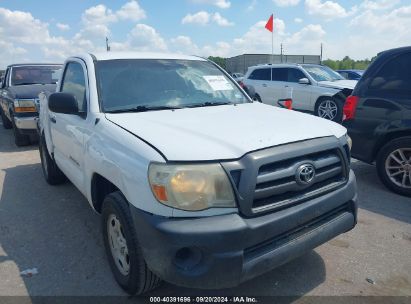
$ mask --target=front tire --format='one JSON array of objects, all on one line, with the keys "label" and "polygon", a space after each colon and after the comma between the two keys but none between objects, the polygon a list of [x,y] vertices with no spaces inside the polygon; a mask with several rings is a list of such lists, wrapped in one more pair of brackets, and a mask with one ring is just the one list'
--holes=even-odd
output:
[{"label": "front tire", "polygon": [[315,110],[315,112],[316,116],[329,120],[340,123],[342,122],[343,112],[343,104],[340,102],[330,97],[322,97],[324,98],[320,98],[316,105]]},{"label": "front tire", "polygon": [[380,179],[387,188],[396,193],[407,196],[411,196],[411,137],[405,137],[401,138],[395,139],[385,145],[378,153],[376,161],[377,169]]},{"label": "front tire", "polygon": [[64,183],[66,181],[66,177],[58,167],[54,160],[51,157],[48,151],[44,135],[41,135],[39,141],[39,150],[42,168],[43,174],[48,184],[52,185],[56,185]]},{"label": "front tire", "polygon": [[13,120],[12,123],[12,124],[15,141],[16,146],[21,147],[30,145],[30,138],[28,135],[22,134],[15,124]]},{"label": "front tire", "polygon": [[148,267],[144,260],[141,249],[139,244],[127,201],[120,192],[114,192],[106,197],[103,203],[102,220],[102,226],[105,248],[111,269],[117,282],[125,291],[131,295],[140,295],[149,291],[159,286],[160,280]]},{"label": "front tire", "polygon": [[262,103],[261,97],[257,94],[255,94],[253,99],[258,102],[261,103]]},{"label": "front tire", "polygon": [[1,109],[0,108],[0,113],[3,125],[4,128],[6,129],[10,129],[12,128],[12,124],[10,120],[9,120]]}]

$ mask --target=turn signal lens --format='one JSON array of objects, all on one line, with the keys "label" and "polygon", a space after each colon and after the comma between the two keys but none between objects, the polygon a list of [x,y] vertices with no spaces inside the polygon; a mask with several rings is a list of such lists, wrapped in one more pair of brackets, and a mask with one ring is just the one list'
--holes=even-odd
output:
[{"label": "turn signal lens", "polygon": [[37,112],[36,106],[35,105],[35,101],[32,99],[18,99],[14,100],[14,112],[18,113],[31,112]]}]

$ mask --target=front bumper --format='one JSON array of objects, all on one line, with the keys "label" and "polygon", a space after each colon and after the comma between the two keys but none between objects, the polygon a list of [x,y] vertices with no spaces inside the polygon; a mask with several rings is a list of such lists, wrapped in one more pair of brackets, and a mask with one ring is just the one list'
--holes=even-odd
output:
[{"label": "front bumper", "polygon": [[146,263],[151,270],[164,280],[177,285],[196,288],[211,289],[232,287],[271,270],[353,228],[357,221],[356,182],[354,174],[350,172],[348,183],[337,190],[322,196],[279,211],[252,218],[245,218],[238,214],[233,214],[201,218],[166,218],[152,215],[131,207],[134,224]]},{"label": "front bumper", "polygon": [[37,125],[38,117],[18,117],[14,116],[13,118],[16,126],[22,134],[37,134]]}]

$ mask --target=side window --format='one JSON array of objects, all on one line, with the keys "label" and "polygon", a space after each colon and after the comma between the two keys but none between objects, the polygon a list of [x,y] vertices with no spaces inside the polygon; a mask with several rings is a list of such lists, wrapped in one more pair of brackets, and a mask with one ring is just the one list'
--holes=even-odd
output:
[{"label": "side window", "polygon": [[271,80],[270,70],[272,70],[268,68],[264,68],[262,69],[255,69],[251,74],[249,77],[249,79],[256,80],[262,80],[267,81]]},{"label": "side window", "polygon": [[349,76],[347,72],[339,72],[340,75],[346,79],[349,79]]},{"label": "side window", "polygon": [[289,68],[288,71],[288,82],[298,83],[300,79],[305,78],[307,78],[303,72],[301,70],[293,68]]},{"label": "side window", "polygon": [[288,69],[286,68],[273,68],[272,71],[272,81],[278,81],[287,82],[288,80]]},{"label": "side window", "polygon": [[7,87],[7,83],[10,70],[10,68],[7,68],[7,69],[4,76],[3,80],[2,85],[3,88]]},{"label": "side window", "polygon": [[67,66],[64,73],[63,81],[61,91],[62,92],[70,93],[74,95],[77,100],[79,108],[81,112],[86,113],[87,111],[86,85],[83,68],[80,63],[74,62],[70,62]]},{"label": "side window", "polygon": [[385,63],[381,69],[377,72],[371,81],[369,87],[371,90],[382,91],[396,91],[399,93],[411,93],[411,53],[405,53],[394,58]]}]

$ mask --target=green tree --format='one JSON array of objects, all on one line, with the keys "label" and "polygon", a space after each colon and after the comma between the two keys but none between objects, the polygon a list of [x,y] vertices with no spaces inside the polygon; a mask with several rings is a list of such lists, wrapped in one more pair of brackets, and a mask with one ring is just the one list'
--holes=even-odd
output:
[{"label": "green tree", "polygon": [[209,56],[208,59],[214,62],[221,67],[221,68],[226,69],[226,65],[225,58],[219,57]]},{"label": "green tree", "polygon": [[339,70],[354,69],[365,70],[369,65],[374,58],[371,60],[367,59],[363,60],[354,60],[349,57],[350,56],[346,56],[341,60],[334,60],[328,59],[323,61],[323,64],[329,67],[334,70]]}]

